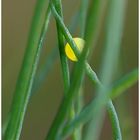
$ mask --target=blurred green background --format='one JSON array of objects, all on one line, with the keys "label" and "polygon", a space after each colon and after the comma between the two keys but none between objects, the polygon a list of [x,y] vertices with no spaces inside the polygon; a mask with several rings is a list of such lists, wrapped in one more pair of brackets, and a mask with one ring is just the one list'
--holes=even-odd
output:
[{"label": "blurred green background", "polygon": [[[4,121],[6,117],[10,107],[14,90],[15,88],[16,82],[21,65],[27,41],[29,30],[30,25],[33,13],[36,2],[36,0],[26,0],[22,1],[16,0],[9,1],[7,0],[3,0],[2,5],[2,121]],[[43,140],[49,128],[60,103],[63,92],[62,76],[59,59],[55,62],[53,68],[38,91],[36,95],[33,96],[28,106],[25,118],[21,139],[24,140]],[[124,34],[122,39],[122,43],[120,55],[119,62],[118,66],[116,66],[116,79],[117,79],[126,73],[132,70],[138,66],[138,0],[128,0],[125,23],[124,24]],[[124,94],[117,98],[114,102],[118,113],[123,134],[123,140],[138,140],[138,89],[136,84]],[[38,70],[39,70],[45,61],[46,57],[54,46],[56,46],[57,39],[56,38],[56,28],[54,19],[52,17],[49,27],[46,40],[42,52]],[[75,1],[73,0],[70,1],[66,0],[63,3],[64,17],[66,25],[68,25],[72,16],[73,16],[78,9],[80,5],[80,0]],[[101,37],[99,38],[90,63],[98,74],[103,47],[102,40],[103,40],[102,36],[103,32],[102,30],[100,34]],[[110,124],[108,120],[108,116],[106,115],[104,126],[102,130],[101,137],[100,139],[111,140],[111,128]],[[86,80],[85,91],[87,100],[92,97],[93,88],[91,83],[87,78]],[[78,37],[78,31],[73,35]]]}]

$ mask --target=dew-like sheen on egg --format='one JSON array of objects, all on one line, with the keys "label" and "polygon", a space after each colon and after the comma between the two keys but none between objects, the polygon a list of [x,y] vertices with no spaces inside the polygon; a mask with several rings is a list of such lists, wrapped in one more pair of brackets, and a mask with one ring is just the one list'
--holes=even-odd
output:
[{"label": "dew-like sheen on egg", "polygon": [[[70,60],[74,61],[78,61],[78,60],[70,45],[69,44],[68,42],[65,46],[65,51],[66,55]],[[81,38],[73,38],[74,41],[80,53],[81,51],[82,53],[82,50],[85,44],[85,41]]]}]

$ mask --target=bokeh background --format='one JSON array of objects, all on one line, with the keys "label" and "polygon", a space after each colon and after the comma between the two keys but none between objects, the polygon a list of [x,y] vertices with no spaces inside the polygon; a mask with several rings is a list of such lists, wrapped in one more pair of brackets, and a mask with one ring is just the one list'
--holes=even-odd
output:
[{"label": "bokeh background", "polygon": [[[6,119],[11,103],[17,79],[22,62],[26,45],[31,21],[36,2],[36,0],[22,0],[24,1],[14,0],[11,1],[7,0],[3,0],[2,5],[2,122]],[[59,59],[57,59],[55,63],[48,76],[46,77],[44,82],[36,93],[32,98],[28,106],[26,114],[22,133],[21,140],[42,140],[46,135],[60,103],[61,99],[63,95],[63,88],[61,68]],[[124,34],[122,39],[122,43],[120,56],[119,61],[119,67],[120,68],[116,67],[116,78],[118,78],[137,67],[138,67],[138,0],[128,0],[126,15],[124,26]],[[123,140],[138,140],[138,86],[136,85],[128,90],[114,101],[117,111],[119,115],[121,127],[123,134]],[[44,63],[46,58],[50,52],[53,47],[56,46],[57,39],[56,38],[56,31],[55,22],[53,17],[49,25],[49,29],[47,33],[47,37],[42,52],[38,70],[39,71]],[[80,0],[74,1],[76,0],[64,0],[63,5],[64,17],[66,25],[68,25],[72,16],[75,14],[80,5]],[[90,63],[94,68],[97,74],[99,70],[101,57],[103,52],[102,51],[103,44],[102,43],[102,32],[101,32],[95,49]],[[110,125],[107,114],[104,125],[102,131],[100,139],[111,140],[111,127]],[[92,85],[88,79],[86,78],[85,92],[89,94],[85,95],[87,100],[93,96],[91,96],[93,89]],[[74,36],[78,36],[78,31],[74,33]]]}]

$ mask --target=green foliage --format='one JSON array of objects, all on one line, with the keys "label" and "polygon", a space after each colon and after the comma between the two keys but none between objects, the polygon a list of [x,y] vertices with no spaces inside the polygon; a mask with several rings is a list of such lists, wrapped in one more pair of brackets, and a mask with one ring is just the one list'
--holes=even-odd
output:
[{"label": "green foliage", "polygon": [[17,140],[19,139],[23,123],[24,117],[29,100],[34,79],[41,50],[42,46],[42,36],[44,36],[46,33],[46,28],[47,30],[50,14],[50,10],[45,10],[46,14],[45,16],[43,15],[44,11],[44,9],[48,9],[46,7],[46,0],[39,0],[36,5],[35,12],[32,23],[28,41],[27,48],[25,53],[24,58],[19,76],[16,87],[12,105],[10,111],[11,112],[10,117],[5,134],[4,139],[7,140]]},{"label": "green foliage", "polygon": [[[101,66],[101,81],[88,63],[89,52],[93,50],[92,46],[97,38],[98,36],[100,19],[102,12],[102,1],[96,0],[92,1],[84,0],[81,1],[81,5],[78,14],[80,18],[80,36],[84,38],[86,42],[86,45],[81,54],[79,52],[71,34],[63,21],[63,14],[61,0],[50,0],[47,8],[47,0],[38,0],[35,11],[32,23],[27,46],[23,62],[17,83],[12,105],[10,111],[8,119],[3,129],[5,140],[19,140],[27,107],[30,100],[31,95],[40,87],[57,57],[56,48],[52,51],[38,77],[36,81],[35,76],[40,54],[44,39],[45,39],[51,12],[56,21],[59,51],[62,71],[64,88],[64,96],[58,111],[46,137],[46,140],[58,140],[72,135],[72,140],[81,140],[82,136],[82,127],[90,121],[83,139],[87,140],[98,139],[102,126],[104,114],[103,108],[107,107],[107,109],[112,127],[114,140],[121,140],[121,130],[119,124],[119,120],[113,104],[112,103],[111,99],[114,99],[120,95],[126,90],[136,83],[138,79],[138,70],[136,69],[115,82],[111,85],[115,62],[119,56],[123,28],[123,24],[125,12],[125,0],[121,0],[113,1],[109,0],[105,3],[109,5],[106,21],[106,29],[104,45],[105,45],[105,50]],[[87,105],[83,107],[82,104],[79,108],[80,112],[76,112],[75,107],[75,100],[80,104],[82,101],[81,97],[79,96],[82,86],[85,76],[88,76],[89,78],[96,87],[97,96]],[[74,64],[71,76],[69,73],[69,65],[64,50],[65,40],[69,43],[78,59],[78,62]]]}]

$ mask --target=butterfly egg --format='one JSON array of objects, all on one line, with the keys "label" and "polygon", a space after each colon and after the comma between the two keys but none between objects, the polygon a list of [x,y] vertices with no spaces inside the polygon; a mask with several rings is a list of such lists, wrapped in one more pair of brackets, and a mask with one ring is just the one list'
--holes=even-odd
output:
[{"label": "butterfly egg", "polygon": [[[78,61],[78,60],[70,45],[69,44],[68,42],[65,47],[65,51],[66,55],[70,60],[74,61]],[[73,38],[73,40],[75,43],[77,47],[77,48],[79,51],[81,53],[85,44],[85,41],[81,38]]]}]

